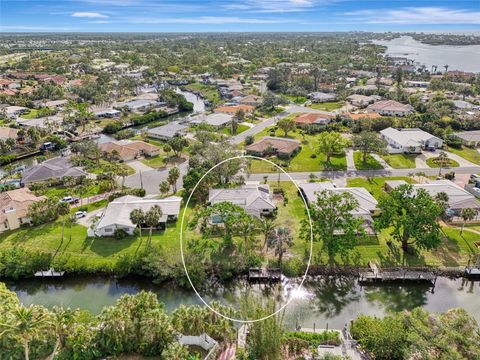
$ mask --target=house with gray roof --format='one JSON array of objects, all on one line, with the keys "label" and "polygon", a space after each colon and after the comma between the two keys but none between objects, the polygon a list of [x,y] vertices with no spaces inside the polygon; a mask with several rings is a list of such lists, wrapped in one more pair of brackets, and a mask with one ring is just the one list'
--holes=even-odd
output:
[{"label": "house with gray roof", "polygon": [[125,107],[128,111],[135,112],[143,112],[157,107],[161,105],[161,103],[155,100],[135,99],[122,103],[118,103],[117,107]]},{"label": "house with gray roof", "polygon": [[[480,220],[479,213],[480,215],[480,203],[476,198],[476,197],[466,190],[462,188],[453,182],[448,180],[435,180],[428,183],[420,184],[414,184],[412,185],[414,189],[422,189],[428,192],[433,197],[440,193],[446,193],[448,197],[448,207],[446,213],[451,222],[462,221],[460,215],[463,209],[467,208],[471,208],[477,211],[477,216],[476,221]],[[386,189],[393,189],[399,186],[407,184],[404,180],[398,180],[396,181],[386,181],[385,184]]]},{"label": "house with gray roof", "polygon": [[190,123],[194,125],[203,124],[201,123],[207,124],[214,127],[218,129],[222,128],[226,126],[230,123],[232,119],[232,115],[227,113],[213,113],[208,115],[201,114],[196,116],[191,117]]},{"label": "house with gray roof", "polygon": [[128,235],[133,235],[136,227],[130,219],[130,213],[135,209],[140,209],[145,213],[154,206],[159,206],[162,211],[162,214],[156,227],[158,229],[166,229],[167,222],[176,220],[179,214],[182,200],[180,197],[174,196],[161,199],[149,198],[143,198],[131,195],[127,195],[116,199],[109,203],[102,216],[94,228],[92,235],[101,237],[114,235],[116,230],[124,230]]},{"label": "house with gray roof", "polygon": [[213,205],[224,202],[228,202],[241,207],[249,214],[256,217],[272,214],[276,208],[269,186],[265,184],[260,185],[250,184],[238,188],[228,189],[210,189],[208,203]]},{"label": "house with gray roof", "polygon": [[51,179],[61,179],[68,176],[78,178],[87,176],[88,174],[79,167],[73,165],[67,157],[56,157],[47,160],[37,165],[35,165],[25,170],[22,175],[21,183],[22,185],[39,182],[47,181]]},{"label": "house with gray roof", "polygon": [[378,202],[365,188],[359,187],[336,187],[336,185],[331,182],[316,182],[312,183],[305,183],[299,184],[300,189],[305,199],[309,205],[316,204],[318,193],[326,190],[335,193],[343,193],[348,192],[358,201],[358,207],[351,212],[354,217],[363,218],[364,222],[363,226],[367,234],[375,234],[373,227],[373,220],[372,216],[378,209]]},{"label": "house with gray roof", "polygon": [[179,122],[171,122],[164,125],[147,130],[147,135],[150,137],[162,140],[168,140],[176,136],[184,134],[186,129],[188,129],[188,126],[180,124]]},{"label": "house with gray roof", "polygon": [[380,135],[387,143],[387,151],[390,153],[419,153],[425,149],[438,149],[443,147],[443,140],[420,129],[416,128],[397,129],[390,127],[380,131]]},{"label": "house with gray roof", "polygon": [[480,130],[475,130],[471,131],[466,131],[459,133],[455,133],[454,136],[462,140],[463,145],[469,146],[476,147],[480,146]]},{"label": "house with gray roof", "polygon": [[314,92],[311,93],[307,95],[312,102],[316,103],[320,103],[327,102],[336,101],[337,97],[338,96],[334,93]]}]

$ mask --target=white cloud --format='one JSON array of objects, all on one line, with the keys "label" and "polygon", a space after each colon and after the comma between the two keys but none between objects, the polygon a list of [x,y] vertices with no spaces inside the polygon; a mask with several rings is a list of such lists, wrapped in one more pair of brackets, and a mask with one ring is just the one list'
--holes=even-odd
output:
[{"label": "white cloud", "polygon": [[285,23],[290,22],[289,20],[279,19],[263,19],[251,18],[229,17],[203,16],[202,17],[184,18],[156,18],[134,17],[129,18],[124,21],[118,21],[121,23],[123,22],[136,24],[140,23],[149,24],[264,24]]},{"label": "white cloud", "polygon": [[74,17],[87,18],[108,18],[108,16],[97,12],[75,12],[70,16]]},{"label": "white cloud", "polygon": [[324,4],[331,1],[329,0],[246,0],[242,1],[232,2],[223,6],[225,8],[231,10],[239,10],[255,12],[271,13],[294,12],[305,11],[315,6],[315,5]]},{"label": "white cloud", "polygon": [[410,7],[399,9],[386,9],[364,10],[343,13],[356,19],[357,21],[372,24],[460,24],[480,24],[480,11],[474,11],[467,9],[455,9],[444,7]]}]

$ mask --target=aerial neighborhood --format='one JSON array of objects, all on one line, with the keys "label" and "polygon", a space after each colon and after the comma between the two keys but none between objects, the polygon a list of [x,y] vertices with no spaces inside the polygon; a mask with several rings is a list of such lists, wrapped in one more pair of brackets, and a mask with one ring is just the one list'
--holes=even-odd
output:
[{"label": "aerial neighborhood", "polygon": [[[282,349],[289,354],[281,359],[340,359],[344,348],[350,359],[431,359],[410,351],[410,357],[384,356],[366,340],[358,321],[350,318],[357,301],[387,301],[386,289],[363,293],[363,287],[386,281],[421,284],[431,289],[441,274],[470,278],[480,275],[480,74],[439,63],[434,66],[391,54],[378,42],[396,40],[394,33],[346,33],[342,36],[328,35],[208,34],[173,34],[57,35],[42,37],[2,34],[0,61],[0,278],[51,281],[97,276],[110,280],[148,278],[148,291],[159,286],[190,289],[190,284],[210,299],[219,299],[215,287],[240,280],[250,283],[274,284],[285,287],[278,299],[292,291],[296,280],[308,272],[318,302],[327,301],[326,292],[353,285],[361,296],[345,289],[339,310],[323,309],[321,320],[310,321],[306,314],[318,313],[309,307],[299,320],[287,312],[289,327],[301,329],[301,322],[310,330],[281,333]],[[58,358],[96,359],[130,353],[169,359],[280,359],[253,352],[257,325],[237,326],[197,305],[192,310],[181,302],[152,310],[152,318],[169,324],[140,331],[137,319],[131,325],[113,326],[115,316],[145,311],[141,305],[130,311],[129,299],[148,295],[133,285],[119,301],[100,313],[89,329],[103,334],[102,345],[115,342],[114,330],[107,340],[106,330],[125,328],[137,337],[152,335],[140,342],[152,348],[130,348],[127,340],[114,351],[94,346],[96,356],[78,355],[69,340],[59,340]],[[412,310],[409,316],[424,316],[406,305],[414,300],[401,298],[398,304],[382,304],[382,312]],[[238,309],[264,316],[248,296]],[[313,357],[322,346],[336,349],[338,357]],[[233,313],[224,288],[217,308]],[[429,44],[447,39],[407,34]],[[47,358],[46,350],[36,344],[36,358]],[[328,331],[330,321],[350,333]],[[171,328],[172,337],[154,331],[150,329]],[[229,357],[234,342],[236,351],[248,357]],[[322,334],[298,335],[326,328]],[[353,334],[360,347],[349,346]],[[350,285],[341,283],[350,276],[356,277]],[[170,291],[166,301],[181,295]],[[452,35],[451,42],[469,40]],[[437,358],[468,359],[455,355]],[[190,298],[186,304],[203,304]],[[315,276],[327,276],[315,283]]]}]

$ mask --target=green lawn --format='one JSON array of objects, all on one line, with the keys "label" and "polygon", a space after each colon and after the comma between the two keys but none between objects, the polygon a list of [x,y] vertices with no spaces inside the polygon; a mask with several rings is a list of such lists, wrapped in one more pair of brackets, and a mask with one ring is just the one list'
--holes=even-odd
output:
[{"label": "green lawn", "polygon": [[344,102],[338,101],[334,102],[314,103],[309,106],[309,107],[315,109],[325,111],[331,111],[339,109],[344,105]]},{"label": "green lawn", "polygon": [[307,100],[308,99],[304,96],[286,95],[285,95],[288,99],[296,104],[302,104],[306,102]]},{"label": "green lawn", "polygon": [[[0,239],[0,249],[17,246],[21,246],[31,249],[54,253],[58,251],[53,264],[64,264],[61,268],[89,271],[111,271],[122,256],[127,255],[141,254],[145,251],[146,237],[146,232],[143,233],[143,239],[133,236],[119,240],[112,238],[87,238],[87,228],[78,224],[73,224],[70,230],[67,224],[65,232],[65,240],[61,246],[62,221],[59,220],[55,222],[34,227],[27,227],[1,234]],[[165,231],[154,232],[151,244],[169,255],[165,257],[171,265],[180,262],[179,237],[180,220],[175,223],[169,224]],[[99,204],[90,204],[89,211],[106,204],[99,201]]]},{"label": "green lawn", "polygon": [[357,170],[374,170],[383,169],[383,167],[371,154],[367,154],[366,161],[367,162],[363,162],[363,155],[361,151],[355,151],[354,154],[354,160],[355,166]]},{"label": "green lawn", "polygon": [[[325,154],[318,153],[316,148],[317,142],[315,135],[305,135],[306,144],[302,143],[300,152],[290,159],[286,160],[278,159],[275,157],[268,159],[275,162],[276,162],[287,171],[296,172],[311,172],[324,170],[328,169],[333,170],[346,170],[346,157],[344,153],[331,156],[330,164],[327,164]],[[277,168],[264,161],[254,160],[252,162],[251,173],[263,173],[278,172]],[[268,128],[255,135],[255,141],[259,140],[265,136],[271,136],[270,129],[272,128]],[[291,138],[299,140],[303,142],[303,137],[299,132],[295,131],[288,134],[288,138]],[[284,137],[284,132],[278,129],[273,136]]]},{"label": "green lawn", "polygon": [[202,95],[201,96],[213,103],[216,104],[220,103],[221,101],[220,95],[217,89],[214,85],[208,85],[197,83],[193,83],[185,86],[186,89],[198,92]]},{"label": "green lawn", "polygon": [[367,189],[378,201],[381,195],[385,193],[384,186],[386,181],[391,180],[403,180],[410,184],[415,182],[409,177],[402,177],[377,177],[366,179],[368,178],[347,178],[347,187],[363,187]]},{"label": "green lawn", "polygon": [[475,149],[469,148],[464,146],[460,149],[457,149],[452,147],[448,147],[448,151],[452,153],[462,157],[467,160],[473,163],[480,165],[480,153]]},{"label": "green lawn", "polygon": [[[50,187],[43,191],[35,191],[36,194],[40,195],[44,195],[50,198],[55,197],[59,199],[66,196],[77,195],[74,191],[72,194],[72,188],[58,187]],[[80,195],[84,198],[92,196],[97,195],[102,193],[98,182],[87,187],[85,192]]]},{"label": "green lawn", "polygon": [[[249,129],[250,127],[246,125],[238,125],[238,126],[237,130],[236,135],[240,134],[245,131]],[[231,131],[231,127],[225,127],[227,128],[223,128],[220,132],[227,135],[231,136],[233,135]]]},{"label": "green lawn", "polygon": [[389,165],[393,168],[399,169],[408,168],[414,168],[416,167],[415,163],[415,159],[417,155],[411,154],[390,154],[386,155],[381,156],[387,163]]},{"label": "green lawn", "polygon": [[[427,165],[432,168],[438,168],[440,167],[437,161],[438,158],[428,158],[426,161]],[[448,165],[445,167],[458,167],[459,165],[460,164],[456,161],[452,159],[448,159]]]},{"label": "green lawn", "polygon": [[144,164],[153,168],[161,168],[166,166],[168,162],[167,157],[164,155],[159,155],[151,157],[146,157],[139,160]]}]

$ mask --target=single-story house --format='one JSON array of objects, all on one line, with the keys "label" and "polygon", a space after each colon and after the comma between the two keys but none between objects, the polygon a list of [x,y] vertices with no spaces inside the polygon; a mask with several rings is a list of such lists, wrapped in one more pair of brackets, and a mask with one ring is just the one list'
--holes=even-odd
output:
[{"label": "single-story house", "polygon": [[360,217],[364,219],[364,227],[368,235],[369,234],[374,234],[373,225],[373,220],[372,216],[378,209],[378,202],[365,188],[359,187],[336,187],[332,182],[317,182],[313,183],[305,183],[299,184],[300,189],[308,204],[315,204],[317,199],[317,194],[322,191],[327,190],[333,193],[343,193],[348,192],[356,199],[359,205],[352,213],[355,217]]},{"label": "single-story house", "polygon": [[0,233],[4,232],[4,231],[16,229],[25,224],[29,224],[31,220],[28,216],[28,209],[31,204],[46,198],[45,196],[36,196],[27,188],[21,188],[0,193]]},{"label": "single-story house", "polygon": [[[414,189],[423,189],[429,193],[433,197],[440,193],[446,193],[448,197],[448,207],[446,213],[450,220],[456,222],[463,221],[460,216],[463,209],[467,208],[471,208],[477,211],[477,217],[473,220],[478,221],[480,220],[480,203],[476,198],[476,197],[466,190],[462,188],[453,182],[448,180],[436,180],[423,184],[414,184],[412,185]],[[393,189],[399,186],[406,184],[406,182],[402,180],[396,181],[386,181],[385,186],[387,190]]]},{"label": "single-story house", "polygon": [[171,122],[164,125],[147,130],[147,135],[150,137],[162,140],[168,140],[176,136],[184,134],[188,126],[180,124],[179,122]]},{"label": "single-story house", "polygon": [[123,107],[127,108],[128,111],[141,112],[142,112],[153,109],[161,105],[158,101],[154,100],[135,99],[122,103],[120,103],[116,106],[123,108]]},{"label": "single-story house", "polygon": [[29,109],[25,107],[21,106],[7,106],[4,108],[6,116],[13,119],[20,115],[29,111]]},{"label": "single-story house", "polygon": [[10,139],[17,140],[19,130],[17,129],[12,128],[8,127],[0,127],[0,140],[5,140]]},{"label": "single-story house", "polygon": [[207,115],[202,114],[198,115],[192,117],[190,121],[191,124],[196,125],[204,123],[214,127],[218,129],[222,128],[230,124],[232,120],[232,115],[227,113],[215,113]]},{"label": "single-story house", "polygon": [[296,125],[301,127],[311,125],[322,127],[330,123],[331,121],[335,116],[333,115],[321,113],[303,113],[298,115],[298,116],[294,118],[294,121]]},{"label": "single-story house", "polygon": [[427,88],[430,84],[430,82],[428,81],[419,81],[405,80],[404,82],[407,87],[412,87]]},{"label": "single-story house", "polygon": [[240,105],[241,104],[251,106],[255,106],[259,105],[262,101],[262,97],[261,96],[253,95],[248,95],[239,100]]},{"label": "single-story house", "polygon": [[477,147],[480,146],[480,130],[474,130],[472,131],[466,131],[459,133],[455,133],[454,136],[462,140],[462,143],[467,146]]},{"label": "single-story house", "polygon": [[245,105],[241,104],[239,105],[225,106],[219,107],[214,110],[215,113],[224,113],[233,115],[239,111],[241,110],[246,113],[250,113],[254,111],[255,107],[250,105]]},{"label": "single-story house", "polygon": [[89,175],[79,167],[74,166],[67,157],[55,157],[33,166],[25,170],[22,175],[21,183],[24,184],[46,181],[50,179],[61,179],[66,176],[78,178]]},{"label": "single-story house", "polygon": [[289,158],[291,157],[299,151],[301,147],[301,142],[297,140],[266,136],[260,140],[252,144],[245,147],[247,154],[263,157],[269,155],[277,155],[278,157]]},{"label": "single-story house", "polygon": [[463,110],[480,110],[480,106],[478,105],[473,104],[469,102],[461,100],[454,100],[453,102],[455,107],[458,109]]},{"label": "single-story house", "polygon": [[[174,196],[162,199],[146,198],[142,198],[130,195],[127,195],[116,199],[109,203],[102,216],[96,225],[94,231],[94,236],[113,236],[116,229],[123,229],[128,235],[133,235],[137,226],[130,221],[130,213],[135,209],[140,209],[146,212],[154,206],[159,206],[163,212],[156,229],[165,229],[168,221],[173,221],[177,219],[179,214],[182,198]],[[142,224],[142,228],[146,227]]]},{"label": "single-story house", "polygon": [[334,93],[315,92],[311,92],[313,93],[308,94],[308,97],[312,102],[317,103],[336,101],[337,97],[338,96]]},{"label": "single-story house", "polygon": [[143,141],[119,140],[121,141],[113,141],[105,143],[99,145],[99,148],[104,152],[112,155],[115,150],[119,157],[123,161],[127,161],[132,160],[138,158],[142,156],[149,156],[149,157],[158,155],[160,150],[159,148]]},{"label": "single-story house", "polygon": [[402,117],[407,115],[413,112],[414,108],[410,105],[406,105],[393,100],[383,100],[374,103],[368,106],[367,110],[378,113],[384,116],[398,116]]},{"label": "single-story house", "polygon": [[63,127],[63,116],[54,115],[52,116],[30,119],[20,118],[16,119],[18,124],[24,127],[34,127],[44,129],[51,129],[55,132],[61,131]]},{"label": "single-story house", "polygon": [[96,119],[107,118],[116,118],[120,117],[121,113],[121,111],[114,109],[105,109],[101,110],[97,110],[93,112]]},{"label": "single-story house", "polygon": [[398,130],[390,127],[380,131],[380,135],[387,143],[387,151],[390,153],[419,153],[424,149],[438,149],[443,147],[443,140],[422,130],[415,128],[400,129]]},{"label": "single-story house", "polygon": [[60,100],[54,100],[45,102],[45,104],[44,105],[49,108],[56,109],[60,109],[64,107],[68,102],[68,100],[67,99],[64,99]]},{"label": "single-story house", "polygon": [[347,100],[354,106],[359,107],[363,107],[373,103],[376,101],[380,100],[380,97],[375,95],[368,96],[359,94],[354,94],[347,97]]},{"label": "single-story house", "polygon": [[262,215],[268,215],[273,213],[276,208],[269,186],[265,184],[259,185],[251,184],[253,185],[245,185],[239,188],[233,189],[210,189],[209,194],[209,199],[208,201],[209,205],[213,205],[224,202],[228,202],[239,206],[245,210],[249,214],[253,216],[259,217]]}]

